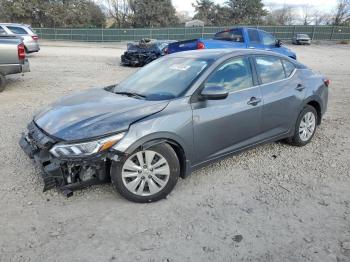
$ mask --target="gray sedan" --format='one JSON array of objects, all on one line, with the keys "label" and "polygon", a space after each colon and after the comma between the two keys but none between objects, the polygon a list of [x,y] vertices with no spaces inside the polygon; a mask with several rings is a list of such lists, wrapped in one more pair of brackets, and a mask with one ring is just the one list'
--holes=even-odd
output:
[{"label": "gray sedan", "polygon": [[174,187],[179,177],[186,177],[192,171],[217,160],[264,143],[285,139],[292,145],[303,146],[310,142],[327,108],[329,81],[293,59],[272,52],[252,50],[216,50],[212,49],[177,53],[163,57],[149,64],[117,85],[86,91],[66,97],[36,115],[30,124],[27,132],[20,141],[20,145],[27,154],[43,167],[43,176],[46,190],[58,186],[65,194],[70,195],[74,189],[111,180],[117,191],[127,199],[137,202],[150,202],[159,200],[167,196]]}]

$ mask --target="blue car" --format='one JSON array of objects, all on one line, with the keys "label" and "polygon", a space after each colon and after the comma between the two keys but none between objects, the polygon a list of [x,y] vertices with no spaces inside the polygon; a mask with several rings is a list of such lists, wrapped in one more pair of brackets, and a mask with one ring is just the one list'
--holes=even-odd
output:
[{"label": "blue car", "polygon": [[168,49],[168,53],[173,53],[191,50],[202,49],[207,49],[236,48],[243,49],[241,48],[258,49],[272,51],[289,57],[296,60],[296,54],[291,50],[286,47],[282,46],[282,42],[269,33],[259,29],[243,27],[238,27],[216,33],[213,39],[205,39],[203,38],[176,42],[169,44]]}]

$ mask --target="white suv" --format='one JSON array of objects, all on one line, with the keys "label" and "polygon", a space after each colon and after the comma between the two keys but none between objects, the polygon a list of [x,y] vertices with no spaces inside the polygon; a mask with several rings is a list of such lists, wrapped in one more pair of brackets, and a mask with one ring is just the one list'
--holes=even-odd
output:
[{"label": "white suv", "polygon": [[39,38],[37,34],[35,34],[32,28],[28,25],[21,24],[7,23],[0,23],[0,35],[14,35],[22,37],[25,48],[26,53],[38,52],[40,49],[38,41]]}]

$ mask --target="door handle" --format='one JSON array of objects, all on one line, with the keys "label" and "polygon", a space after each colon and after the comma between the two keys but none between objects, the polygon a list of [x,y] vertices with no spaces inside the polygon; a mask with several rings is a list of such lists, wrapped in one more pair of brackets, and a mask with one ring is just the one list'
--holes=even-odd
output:
[{"label": "door handle", "polygon": [[251,97],[249,101],[246,103],[249,105],[255,106],[261,102],[263,100],[259,99],[261,98]]},{"label": "door handle", "polygon": [[305,89],[305,85],[304,87],[303,85],[299,83],[295,89],[298,91],[301,91]]}]

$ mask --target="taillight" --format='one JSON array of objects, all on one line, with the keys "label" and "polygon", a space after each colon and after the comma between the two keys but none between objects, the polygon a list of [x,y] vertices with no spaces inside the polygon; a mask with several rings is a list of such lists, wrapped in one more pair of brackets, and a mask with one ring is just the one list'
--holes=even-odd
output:
[{"label": "taillight", "polygon": [[328,79],[324,79],[324,84],[328,87],[330,83],[330,80]]},{"label": "taillight", "polygon": [[205,49],[205,44],[202,42],[197,42],[197,49]]},{"label": "taillight", "polygon": [[36,35],[33,35],[32,38],[32,39],[36,41],[40,38]]},{"label": "taillight", "polygon": [[24,60],[26,56],[25,53],[25,48],[23,43],[22,43],[18,45],[18,56],[19,60]]}]

